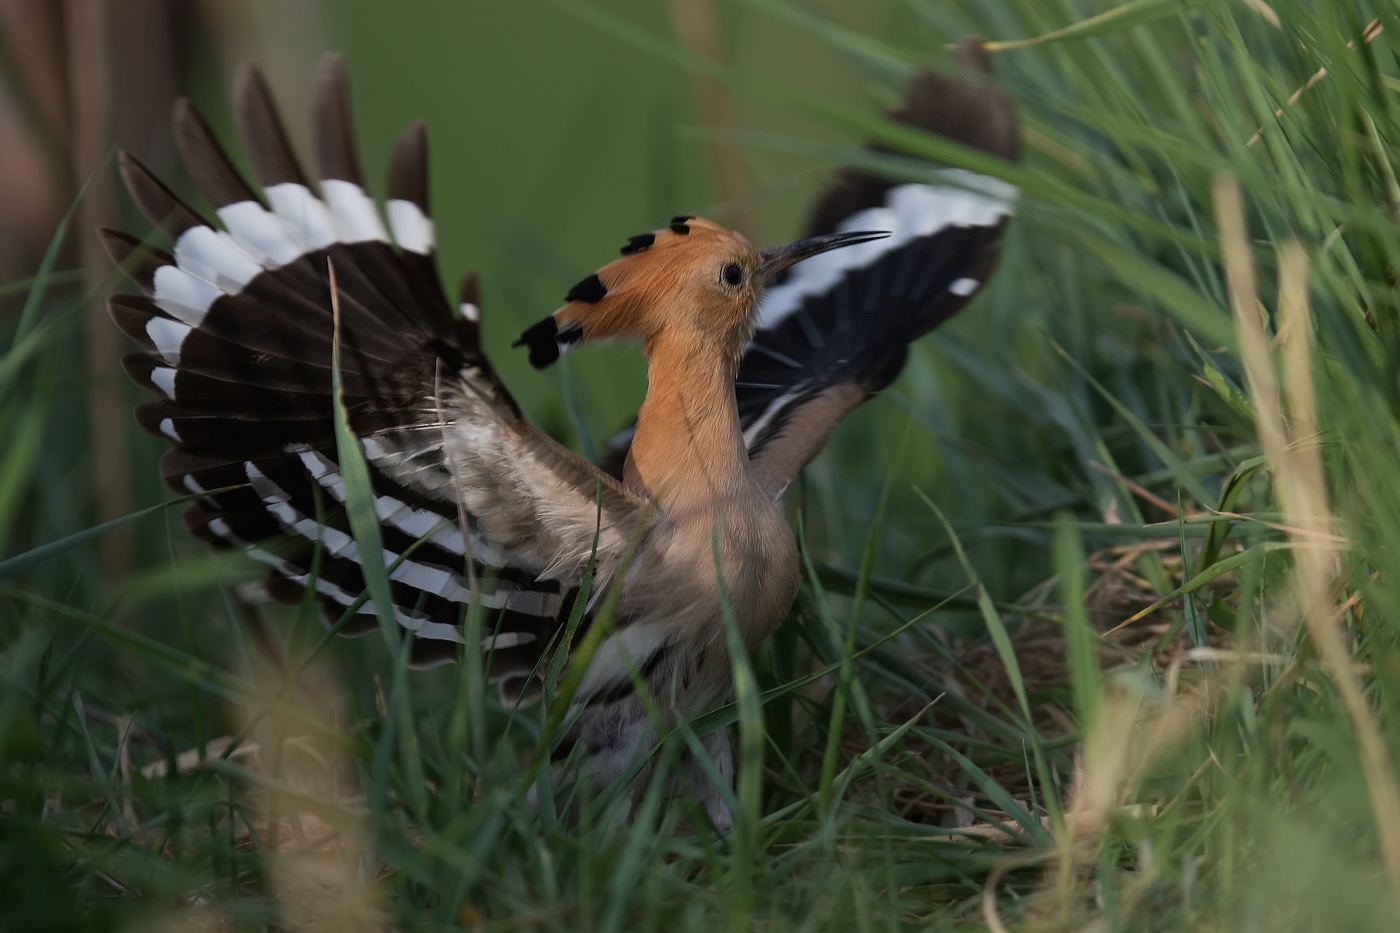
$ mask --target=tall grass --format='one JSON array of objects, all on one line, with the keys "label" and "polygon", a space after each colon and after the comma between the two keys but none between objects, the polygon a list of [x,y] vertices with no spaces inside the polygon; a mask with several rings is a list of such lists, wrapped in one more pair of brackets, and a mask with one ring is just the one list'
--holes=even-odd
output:
[{"label": "tall grass", "polygon": [[[789,496],[807,581],[792,618],[760,653],[737,662],[738,701],[664,742],[639,797],[580,795],[565,770],[543,773],[538,805],[527,803],[528,763],[555,730],[548,708],[501,706],[473,664],[411,677],[381,641],[326,641],[310,611],[249,621],[229,596],[245,565],[201,553],[165,509],[135,516],[141,569],[128,581],[102,580],[84,483],[83,378],[73,367],[78,302],[62,269],[41,268],[0,360],[0,511],[7,558],[0,566],[0,927],[18,928],[642,929],[1393,929],[1400,909],[1400,595],[1391,565],[1400,549],[1400,328],[1397,323],[1400,104],[1395,9],[1354,0],[908,1],[853,7],[773,0],[719,4],[727,60],[712,70],[738,102],[749,167],[760,234],[788,235],[821,167],[852,160],[889,169],[856,145],[867,137],[905,154],[966,162],[969,156],[873,117],[917,63],[945,64],[944,45],[969,31],[989,37],[1000,80],[1019,101],[1027,150],[1022,167],[989,166],[1025,191],[1003,264],[987,293],[945,330],[920,344],[899,384],[847,423]],[[548,199],[496,202],[467,154],[513,124],[542,140],[555,130],[526,115],[541,83],[437,136],[433,170],[448,267],[483,266],[489,348],[505,361],[504,342],[621,235],[705,202],[704,159],[712,134],[675,131],[693,51],[650,6],[566,3],[513,56],[552,55],[585,44],[634,90],[594,145],[575,128]],[[398,21],[348,2],[337,19],[373,141],[414,115],[387,90],[451,76],[394,54],[408,32],[437,25],[425,43],[482,48],[513,13],[415,10]],[[741,755],[734,833],[716,838],[693,801],[668,799],[669,767],[684,744],[734,723]],[[638,387],[586,362],[560,377],[575,413],[509,362],[504,372],[537,419],[576,440],[604,435]],[[435,132],[462,103],[453,86],[420,102]],[[580,126],[597,126],[598,86],[567,89]],[[149,475],[155,444],[133,443],[134,475]],[[598,186],[629,192],[615,215],[598,205]],[[600,180],[575,194],[569,183],[592,166]],[[153,482],[137,495],[149,507],[165,500]]]}]

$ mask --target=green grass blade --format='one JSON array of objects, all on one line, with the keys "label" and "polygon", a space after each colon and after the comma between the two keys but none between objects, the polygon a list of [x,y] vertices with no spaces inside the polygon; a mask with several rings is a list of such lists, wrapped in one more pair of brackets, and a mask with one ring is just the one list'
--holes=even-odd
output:
[{"label": "green grass blade", "polygon": [[33,568],[47,560],[97,539],[114,529],[174,506],[192,501],[197,496],[185,496],[137,511],[83,530],[0,561],[0,581],[4,581]]},{"label": "green grass blade", "polygon": [[332,379],[333,413],[338,463],[345,489],[345,505],[347,516],[360,557],[359,565],[383,635],[390,646],[397,650],[402,639],[394,615],[394,605],[383,555],[384,551],[368,469],[345,407],[340,362],[340,300],[333,259],[327,262],[335,330],[332,351]]},{"label": "green grass blade", "polygon": [[1090,623],[1085,597],[1085,555],[1079,533],[1069,515],[1062,515],[1057,518],[1054,542],[1054,560],[1059,581],[1060,605],[1074,708],[1078,716],[1080,735],[1091,732],[1097,720],[1098,708],[1103,689],[1103,678],[1098,659],[1099,636]]}]

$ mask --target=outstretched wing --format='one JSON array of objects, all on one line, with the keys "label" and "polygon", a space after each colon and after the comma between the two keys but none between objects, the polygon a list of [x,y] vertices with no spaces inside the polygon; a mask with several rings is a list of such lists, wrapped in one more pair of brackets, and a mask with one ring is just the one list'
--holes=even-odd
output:
[{"label": "outstretched wing", "polygon": [[[996,262],[1002,230],[1013,209],[1017,189],[994,178],[965,171],[944,169],[931,182],[901,184],[849,167],[817,203],[807,235],[853,230],[890,230],[889,238],[822,254],[796,265],[786,280],[768,289],[761,305],[758,329],[742,360],[736,383],[736,396],[753,469],[762,486],[776,497],[823,447],[832,429],[845,415],[893,381],[904,365],[908,344],[948,319],[977,294]],[[894,119],[1008,160],[1018,158],[1018,130],[1013,104],[1004,93],[984,82],[921,72],[912,79],[902,108],[890,114]],[[985,55],[979,41],[964,43],[964,61],[986,72]]]},{"label": "outstretched wing", "polygon": [[[174,245],[168,253],[116,231],[103,231],[110,253],[142,288],[145,297],[114,295],[109,304],[113,318],[146,352],[125,359],[129,374],[160,398],[137,408],[139,423],[172,444],[160,463],[171,488],[201,496],[185,513],[186,526],[216,547],[239,547],[269,566],[268,590],[290,602],[312,586],[328,620],[341,617],[364,594],[363,560],[381,561],[390,571],[394,618],[412,635],[416,663],[455,658],[468,605],[482,605],[493,673],[502,678],[528,676],[575,599],[595,539],[599,576],[610,574],[641,529],[642,504],[621,486],[529,425],[479,349],[477,289],[469,276],[455,313],[439,287],[427,201],[425,136],[420,124],[403,134],[391,159],[386,227],[360,178],[342,66],[333,59],[319,81],[315,118],[319,194],[299,169],[263,80],[251,68],[239,77],[235,109],[262,196],[240,176],[198,115],[182,101],[173,125],[184,163],[221,223],[210,223],[126,153],[119,158],[124,181],[142,211]],[[333,265],[338,288],[343,399],[370,470],[384,554],[364,556],[351,536],[333,428],[332,369],[333,321],[329,269]],[[356,635],[375,628],[375,605],[366,600],[341,630]]]}]

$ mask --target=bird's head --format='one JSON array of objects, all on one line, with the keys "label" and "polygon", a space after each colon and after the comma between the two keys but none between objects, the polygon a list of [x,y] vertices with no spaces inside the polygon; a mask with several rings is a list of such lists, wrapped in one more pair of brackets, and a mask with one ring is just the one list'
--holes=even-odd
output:
[{"label": "bird's head", "polygon": [[528,346],[531,365],[541,369],[553,364],[562,354],[584,342],[623,338],[648,340],[664,331],[681,332],[703,344],[722,346],[735,358],[751,336],[763,287],[774,276],[800,260],[831,249],[888,236],[887,232],[851,232],[812,237],[773,249],[757,250],[740,234],[698,217],[675,217],[667,227],[634,236],[621,249],[622,256],[574,285],[560,309],[524,331],[514,346]]}]

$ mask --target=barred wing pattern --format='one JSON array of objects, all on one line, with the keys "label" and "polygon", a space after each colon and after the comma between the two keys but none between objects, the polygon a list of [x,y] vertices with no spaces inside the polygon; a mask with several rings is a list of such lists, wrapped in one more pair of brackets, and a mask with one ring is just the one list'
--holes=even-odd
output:
[{"label": "barred wing pattern", "polygon": [[[736,382],[736,396],[753,469],[763,487],[776,497],[820,450],[834,427],[845,415],[891,383],[904,366],[908,344],[950,318],[978,292],[995,265],[1003,227],[1013,211],[1016,188],[989,176],[943,168],[929,183],[898,183],[852,168],[847,169],[816,205],[807,235],[870,229],[893,231],[889,238],[823,254],[796,265],[786,280],[770,288],[762,301],[757,331],[744,356]],[[922,72],[911,81],[903,107],[890,115],[897,120],[1013,162],[1018,156],[1018,129],[1010,97],[984,82]],[[988,70],[980,42],[971,39],[963,45],[964,61],[978,71]]]},{"label": "barred wing pattern", "polygon": [[[159,398],[138,408],[139,423],[172,444],[160,462],[165,480],[176,491],[200,495],[183,517],[190,530],[216,547],[243,549],[268,566],[267,589],[283,601],[295,601],[311,585],[328,621],[341,617],[364,593],[361,556],[349,528],[332,422],[330,263],[338,280],[342,389],[350,423],[368,463],[391,583],[394,619],[413,636],[412,657],[420,665],[452,660],[461,649],[463,612],[474,602],[487,610],[484,644],[495,680],[525,684],[575,600],[597,531],[597,574],[603,583],[644,529],[642,504],[617,482],[538,432],[524,418],[480,351],[475,282],[468,276],[455,313],[439,287],[427,199],[425,134],[418,124],[402,135],[391,160],[386,228],[360,177],[342,65],[331,61],[318,84],[315,117],[319,194],[298,166],[263,80],[251,68],[239,76],[235,111],[263,196],[241,177],[199,116],[183,101],[173,121],[182,159],[220,223],[209,222],[127,154],[120,155],[121,173],[136,203],[174,246],[170,253],[113,230],[102,231],[109,251],[145,294],[110,299],[112,317],[145,351],[124,360],[129,374]],[[374,604],[366,600],[341,630],[354,636],[376,628]]]}]

